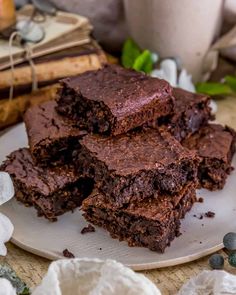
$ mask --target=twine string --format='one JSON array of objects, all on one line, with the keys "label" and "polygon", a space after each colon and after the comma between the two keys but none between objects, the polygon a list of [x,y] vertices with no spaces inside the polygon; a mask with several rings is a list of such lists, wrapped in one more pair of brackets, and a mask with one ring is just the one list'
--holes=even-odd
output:
[{"label": "twine string", "polygon": [[10,108],[11,102],[13,98],[14,90],[14,81],[15,83],[14,74],[14,62],[13,58],[12,49],[13,42],[16,37],[17,36],[21,37],[19,33],[20,32],[15,31],[10,35],[9,42],[9,50],[10,68],[11,76],[10,80],[9,97],[9,98],[6,111],[3,114],[3,123],[7,119],[10,112]]},{"label": "twine string", "polygon": [[9,42],[9,53],[10,63],[11,77],[9,93],[9,100],[10,102],[13,98],[14,90],[14,84],[15,80],[14,75],[14,61],[12,51],[12,47],[14,39],[18,36],[21,38],[21,36],[19,32],[15,31],[10,35]]},{"label": "twine string", "polygon": [[26,59],[28,60],[30,67],[31,71],[32,83],[32,91],[36,91],[38,88],[38,83],[36,71],[35,65],[32,58],[32,48],[28,45],[25,46],[26,52]]},{"label": "twine string", "polygon": [[[11,76],[10,80],[9,97],[7,109],[4,116],[3,121],[5,121],[9,115],[11,102],[13,98],[14,94],[14,86],[15,82],[14,69],[14,60],[12,52],[13,43],[15,38],[18,36],[21,40],[22,38],[20,32],[16,31],[10,35],[9,42],[9,50],[10,68]],[[38,89],[38,82],[36,72],[35,65],[32,58],[32,48],[28,45],[26,44],[24,48],[25,48],[26,54],[26,59],[29,63],[31,71],[32,83],[32,91],[34,91]]]}]

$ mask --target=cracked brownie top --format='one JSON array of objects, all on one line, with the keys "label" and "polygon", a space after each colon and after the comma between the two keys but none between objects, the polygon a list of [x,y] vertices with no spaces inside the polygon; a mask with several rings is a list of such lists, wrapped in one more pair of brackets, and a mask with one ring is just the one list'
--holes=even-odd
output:
[{"label": "cracked brownie top", "polygon": [[[196,150],[198,155],[205,158],[212,158],[219,159],[225,162],[231,161],[230,153],[232,148],[231,149],[232,144],[235,145],[236,133],[232,128],[226,127],[219,124],[209,124],[203,127],[197,132],[189,138],[184,141],[183,144],[186,147],[192,150]],[[235,150],[235,148],[232,149]]]},{"label": "cracked brownie top", "polygon": [[90,71],[80,75],[62,80],[62,84],[71,89],[73,89],[87,99],[90,100],[102,102],[106,105],[114,116],[119,118],[133,113],[153,101],[157,100],[161,100],[171,95],[172,92],[172,88],[169,83],[164,80],[154,78],[139,72],[125,69],[119,66],[113,65],[107,65],[102,69],[95,71]]},{"label": "cracked brownie top", "polygon": [[25,112],[24,119],[28,135],[30,148],[34,148],[37,144],[46,144],[53,141],[63,138],[70,137],[80,137],[86,134],[86,132],[77,128],[73,127],[70,121],[59,115],[55,110],[56,102],[54,101],[50,101],[30,108]]},{"label": "cracked brownie top", "polygon": [[123,175],[128,175],[140,171],[157,169],[164,172],[171,164],[176,165],[180,165],[184,160],[191,161],[196,159],[195,153],[186,149],[174,138],[166,132],[160,132],[154,129],[144,129],[138,132],[134,131],[129,133],[114,137],[103,137],[95,135],[86,135],[81,141],[81,145],[86,147],[97,159],[104,163],[110,171],[116,171],[116,174]]},{"label": "cracked brownie top", "polygon": [[28,189],[37,190],[41,195],[47,196],[53,193],[62,188],[69,183],[72,183],[76,181],[80,178],[75,172],[73,167],[68,166],[58,167],[50,169],[46,169],[36,166],[33,162],[32,158],[28,149],[26,148],[22,148],[10,154],[6,160],[1,167],[1,169],[7,172],[17,181],[25,185]]}]

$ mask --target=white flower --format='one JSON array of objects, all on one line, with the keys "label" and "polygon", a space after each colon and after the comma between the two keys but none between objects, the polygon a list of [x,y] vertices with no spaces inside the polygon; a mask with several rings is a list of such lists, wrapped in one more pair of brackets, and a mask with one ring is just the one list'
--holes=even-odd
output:
[{"label": "white flower", "polygon": [[12,223],[7,216],[6,216],[1,213],[0,214],[0,254],[1,256],[5,256],[7,254],[7,250],[5,246],[5,243],[9,241],[13,233],[14,229],[14,227]]},{"label": "white flower", "polygon": [[206,295],[215,294],[236,294],[236,276],[220,270],[206,271],[207,270],[203,271],[195,277],[191,278],[181,289],[178,294],[179,295],[195,295],[202,294]]},{"label": "white flower", "polygon": [[159,59],[159,55],[156,53],[151,53],[151,58],[153,63],[156,63]]},{"label": "white flower", "polygon": [[195,88],[193,83],[192,80],[192,76],[184,69],[181,70],[179,77],[178,78],[177,66],[176,62],[172,59],[164,59],[160,64],[160,70],[156,69],[151,72],[151,76],[166,80],[170,83],[172,87],[179,87],[192,92],[195,92]]},{"label": "white flower", "polygon": [[14,187],[11,179],[9,174],[5,172],[0,172],[0,205],[1,205],[10,200],[14,195]]},{"label": "white flower", "polygon": [[186,90],[191,92],[195,92],[195,87],[192,81],[192,77],[191,75],[187,73],[186,69],[182,69],[184,70],[181,70],[179,77],[178,83],[178,87]]},{"label": "white flower", "polygon": [[85,259],[74,259],[60,260],[52,262],[46,275],[43,279],[41,284],[33,291],[32,295],[62,295],[80,294],[87,295],[118,295],[122,294],[137,295],[160,295],[161,293],[153,283],[143,275],[136,273],[118,262],[111,260],[104,261],[97,259]]},{"label": "white flower", "polygon": [[178,77],[177,65],[175,61],[173,59],[167,58],[162,61],[160,65],[160,69],[158,70],[156,69],[151,72],[151,76],[154,77],[168,81],[172,87],[178,87],[193,92],[195,92],[195,88],[193,83],[192,81],[192,77],[190,74],[189,75],[185,69],[182,69]]},{"label": "white flower", "polygon": [[216,114],[216,113],[218,109],[217,103],[215,102],[216,101],[211,99],[210,103],[211,111],[212,114]]},{"label": "white flower", "polygon": [[177,66],[174,60],[170,59],[164,59],[160,64],[160,69],[155,69],[151,72],[151,76],[154,77],[158,78],[163,79],[169,82],[173,87],[177,87]]},{"label": "white flower", "polygon": [[[183,89],[194,93],[196,92],[195,87],[192,81],[192,77],[191,75],[187,73],[186,69],[182,69],[178,77],[177,65],[175,61],[172,59],[164,59],[160,64],[160,69],[155,69],[151,72],[151,76],[154,77],[168,81],[172,87],[178,87]],[[211,100],[210,106],[212,110],[212,112],[214,115],[217,111],[217,105],[215,101]]]},{"label": "white flower", "polygon": [[17,294],[16,291],[8,280],[4,278],[0,278],[0,295],[15,295]]},{"label": "white flower", "polygon": [[[14,227],[9,218],[1,213],[0,214],[0,256],[4,256],[7,254],[7,250],[5,246],[5,243],[9,241],[13,233],[14,229]],[[0,172],[0,205],[1,205],[10,200],[14,195],[14,187],[11,179],[9,174],[5,172]]]}]

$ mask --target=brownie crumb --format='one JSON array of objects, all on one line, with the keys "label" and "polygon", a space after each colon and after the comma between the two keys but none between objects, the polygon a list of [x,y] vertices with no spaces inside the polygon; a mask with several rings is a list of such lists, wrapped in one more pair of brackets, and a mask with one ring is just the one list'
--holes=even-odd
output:
[{"label": "brownie crumb", "polygon": [[182,235],[182,233],[181,232],[177,232],[176,235],[176,237],[178,237]]},{"label": "brownie crumb", "polygon": [[204,201],[205,200],[201,197],[199,197],[198,200],[199,203],[203,203]]},{"label": "brownie crumb", "polygon": [[209,211],[205,213],[205,216],[209,218],[214,218],[215,217],[215,213],[211,211]]},{"label": "brownie crumb", "polygon": [[67,258],[75,258],[74,254],[67,249],[66,249],[64,250],[63,251],[63,256]]},{"label": "brownie crumb", "polygon": [[95,232],[95,228],[90,224],[89,225],[85,227],[81,230],[81,234],[85,234],[91,232]]},{"label": "brownie crumb", "polygon": [[203,219],[203,215],[202,214],[198,215],[194,214],[193,217],[195,217],[199,219],[199,220]]}]

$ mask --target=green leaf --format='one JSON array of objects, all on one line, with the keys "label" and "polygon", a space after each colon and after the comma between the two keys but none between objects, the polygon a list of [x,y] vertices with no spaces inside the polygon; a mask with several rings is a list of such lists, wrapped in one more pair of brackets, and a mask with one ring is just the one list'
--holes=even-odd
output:
[{"label": "green leaf", "polygon": [[149,50],[144,50],[141,55],[138,56],[135,61],[133,67],[136,71],[142,71],[146,73],[150,73],[152,71],[153,67],[153,63],[151,53]]},{"label": "green leaf", "polygon": [[225,79],[225,83],[235,92],[236,92],[236,78],[235,76],[231,76],[229,75],[224,78]]},{"label": "green leaf", "polygon": [[200,83],[196,84],[196,91],[199,93],[203,93],[209,95],[228,95],[233,93],[233,92],[229,85],[220,83],[210,82],[203,82],[205,83]]},{"label": "green leaf", "polygon": [[0,278],[4,278],[10,281],[13,287],[15,288],[18,295],[28,295],[30,294],[30,290],[29,289],[26,285],[8,265],[0,265]]},{"label": "green leaf", "polygon": [[127,39],[123,46],[121,60],[122,65],[126,68],[132,68],[136,59],[141,53],[141,51],[137,44],[131,39]]}]

